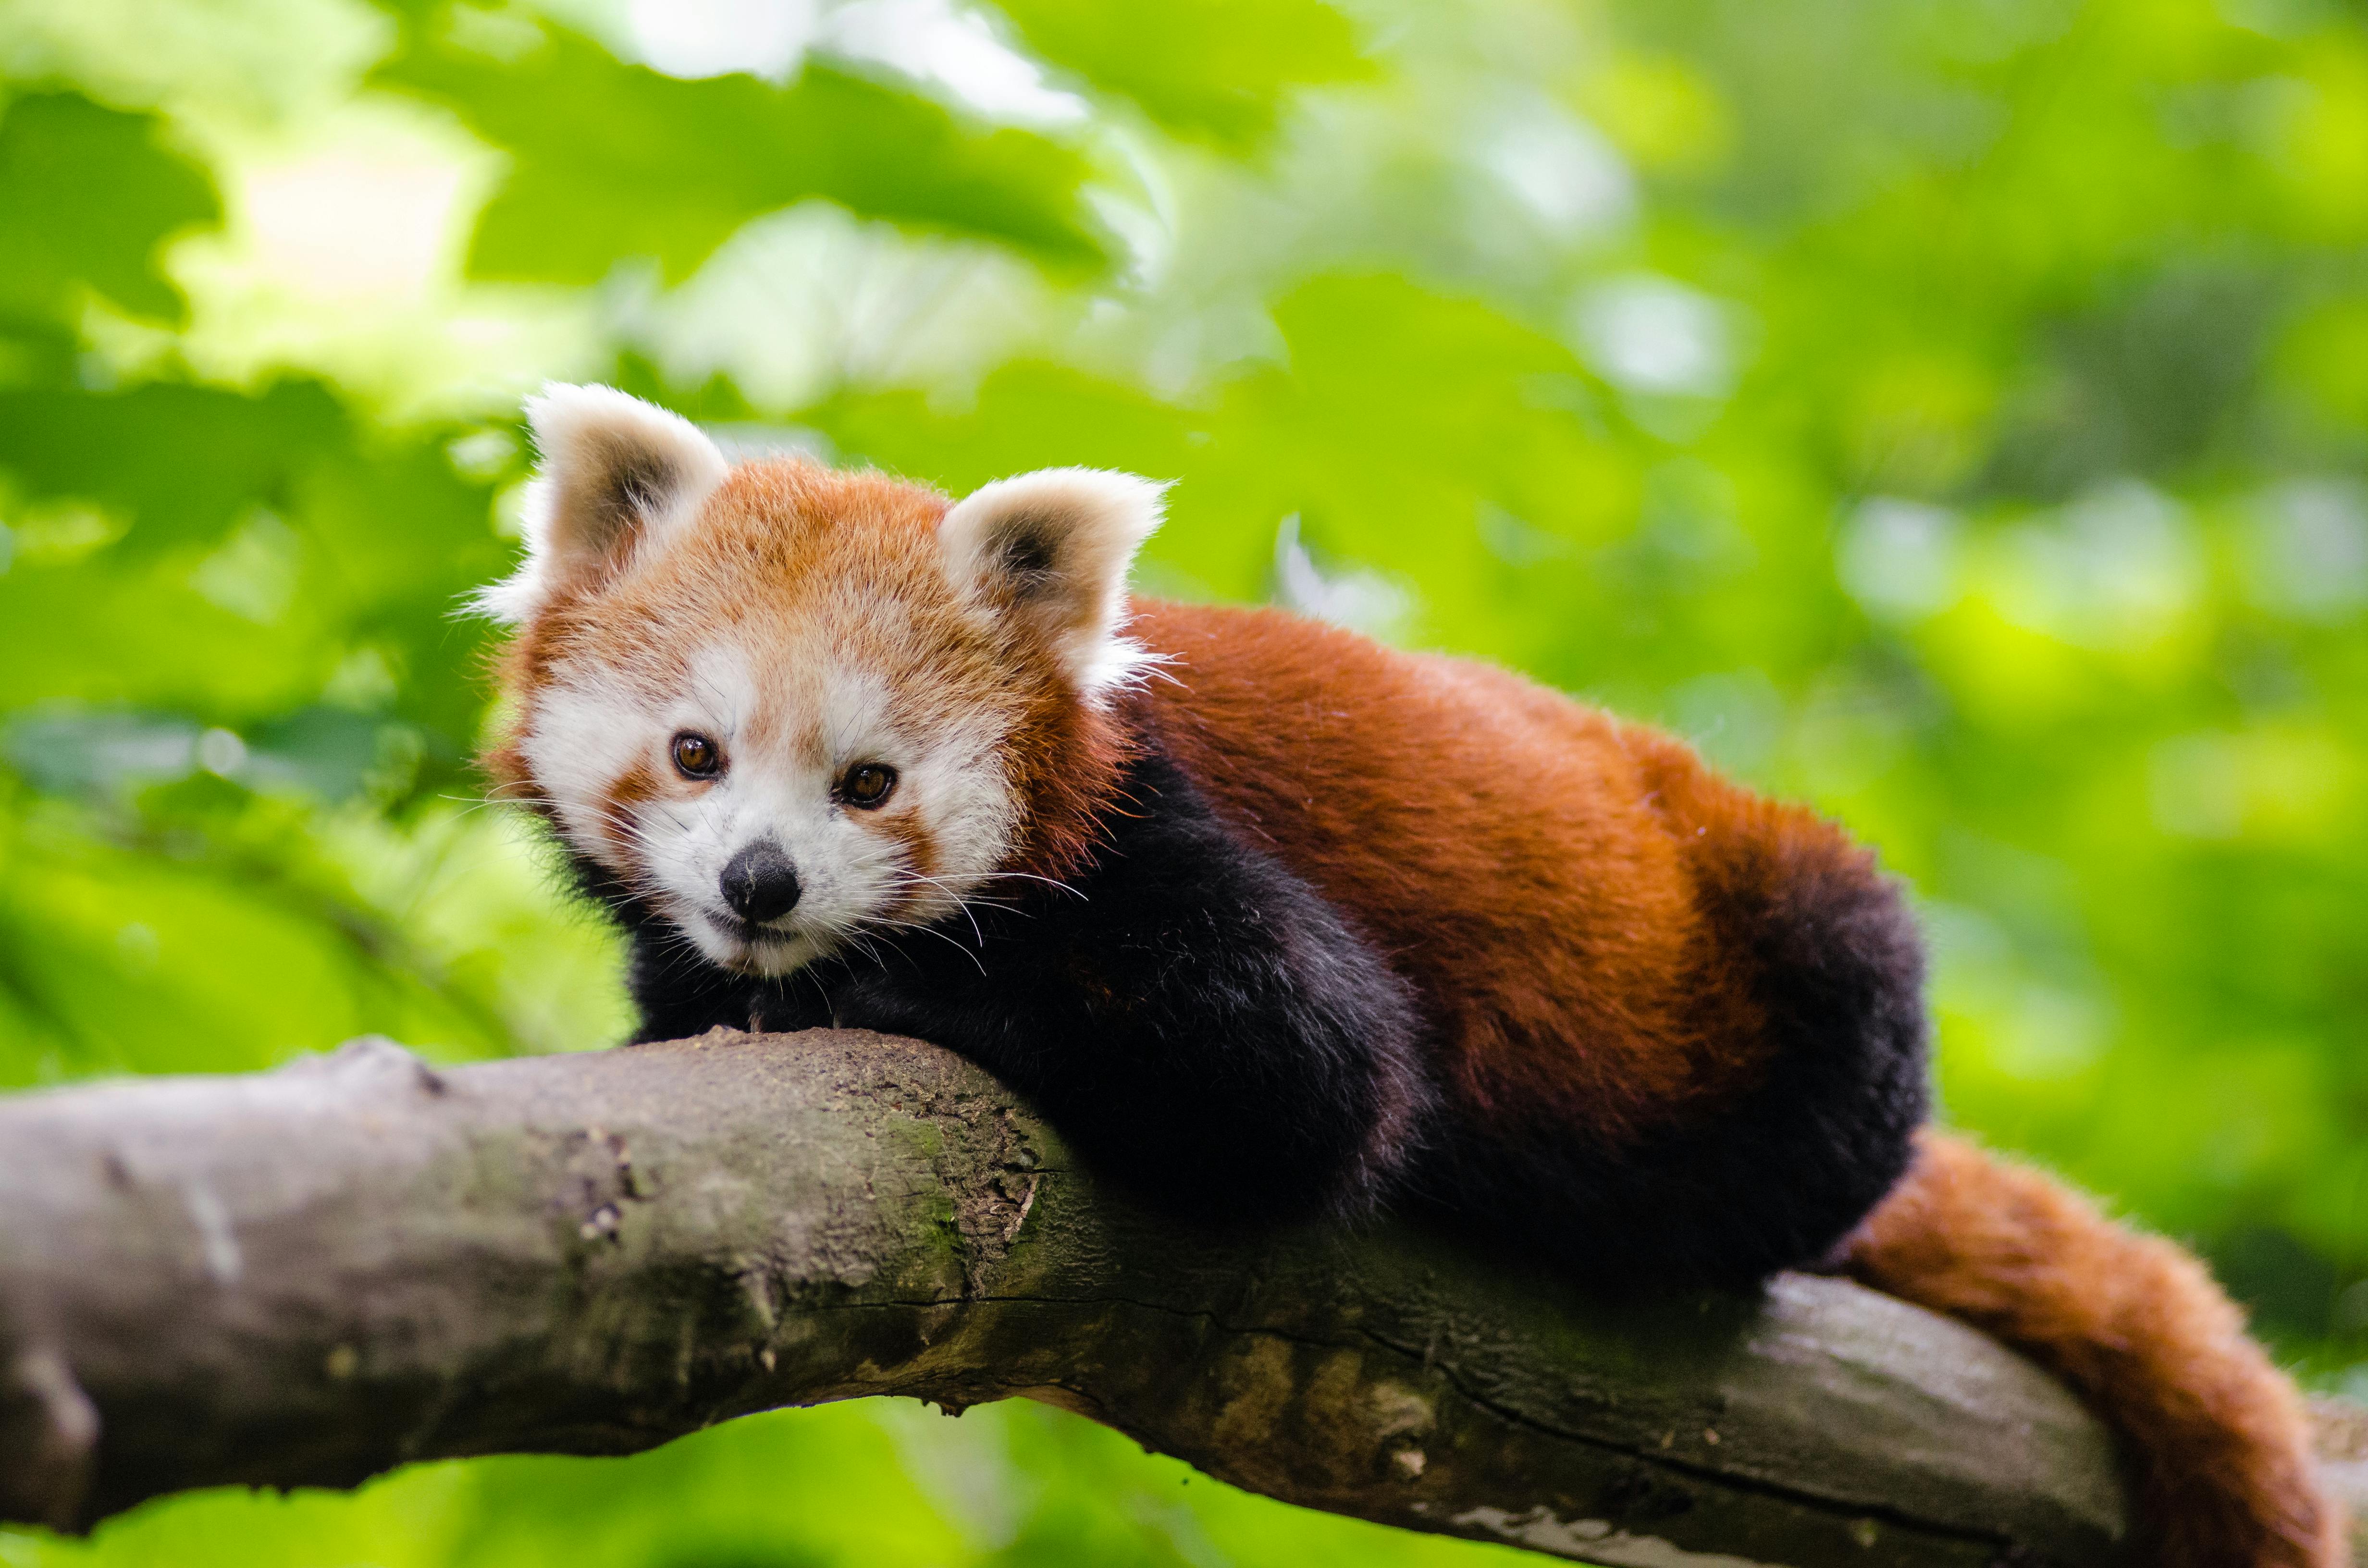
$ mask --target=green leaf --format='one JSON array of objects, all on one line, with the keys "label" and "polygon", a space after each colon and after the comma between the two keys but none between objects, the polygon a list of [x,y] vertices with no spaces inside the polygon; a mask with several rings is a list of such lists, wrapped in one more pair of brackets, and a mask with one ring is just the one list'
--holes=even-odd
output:
[{"label": "green leaf", "polygon": [[479,718],[484,622],[455,616],[465,593],[500,574],[510,552],[489,527],[489,486],[456,474],[433,431],[402,441],[365,436],[335,393],[319,382],[289,380],[255,393],[162,382],[117,392],[32,389],[0,393],[0,476],[32,507],[94,507],[121,536],[71,560],[23,559],[0,576],[0,667],[9,671],[0,710],[50,700],[180,709],[211,723],[243,725],[288,714],[319,699],[341,665],[359,660],[372,711],[424,728],[423,785],[451,778]]},{"label": "green leaf", "polygon": [[1364,79],[1374,74],[1345,15],[1315,0],[1168,0],[1148,5],[1112,5],[1104,0],[998,0],[1033,52],[1100,87],[1133,99],[1156,122],[1171,131],[1237,153],[1249,151],[1270,136],[1284,96],[1299,85]]},{"label": "green leaf", "polygon": [[1089,166],[1077,152],[1025,131],[980,128],[915,95],[812,62],[786,87],[738,74],[689,82],[619,61],[584,37],[554,28],[531,53],[508,63],[422,38],[373,80],[449,103],[479,135],[512,154],[512,171],[480,219],[468,263],[479,278],[587,283],[598,281],[621,258],[655,256],[668,282],[686,278],[746,222],[810,198],[830,199],[855,212],[922,229],[1003,242],[1062,267],[1099,267],[1109,255],[1079,197]]},{"label": "green leaf", "polygon": [[218,222],[221,212],[211,180],[200,167],[156,145],[156,117],[112,110],[70,91],[18,97],[0,113],[0,317],[63,320],[74,308],[75,285],[85,283],[130,313],[179,323],[187,314],[186,301],[157,266],[159,248],[167,238],[188,228]]},{"label": "green leaf", "polygon": [[131,528],[120,549],[135,556],[220,537],[241,513],[256,504],[284,506],[293,472],[307,454],[351,440],[346,415],[335,394],[317,381],[285,381],[256,397],[222,389],[155,382],[119,392],[40,388],[0,392],[0,467],[13,471],[23,498],[85,497],[122,514]]},{"label": "green leaf", "polygon": [[502,1027],[478,999],[422,961],[318,853],[297,802],[257,799],[209,774],[154,793],[155,839],[98,832],[88,817],[51,803],[18,819],[0,796],[0,1006],[40,1021],[40,1055],[0,1035],[0,1085],[104,1072],[250,1069],[268,1066],[371,1028],[393,1029],[448,1058],[496,1054],[507,1045]]}]

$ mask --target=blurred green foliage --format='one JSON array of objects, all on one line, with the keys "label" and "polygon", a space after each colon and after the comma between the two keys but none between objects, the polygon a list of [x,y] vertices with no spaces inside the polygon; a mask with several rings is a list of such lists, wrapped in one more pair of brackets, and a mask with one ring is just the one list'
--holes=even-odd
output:
[{"label": "blurred green foliage", "polygon": [[693,83],[620,62],[591,40],[552,27],[539,44],[514,59],[452,43],[411,48],[373,75],[373,85],[419,92],[455,108],[472,129],[509,153],[513,167],[478,220],[468,262],[476,276],[595,284],[622,257],[656,257],[667,281],[680,281],[747,221],[809,198],[827,199],[859,213],[1001,240],[1054,262],[1102,263],[1104,252],[1078,207],[1085,161],[1073,150],[1018,130],[967,128],[929,100],[814,62],[784,86],[741,74]]},{"label": "blurred green foliage", "polygon": [[[377,1029],[445,1058],[601,1044],[621,1020],[611,945],[469,774],[488,632],[457,607],[507,561],[526,456],[514,409],[543,376],[609,380],[705,419],[746,449],[795,447],[962,488],[1042,463],[1114,464],[1179,482],[1144,573],[1157,592],[1286,601],[1409,643],[1480,653],[1686,733],[1728,768],[1847,820],[1917,887],[1933,938],[1947,1111],[2203,1247],[2298,1368],[2368,1385],[2368,20],[2346,0],[1474,0],[1116,5],[1115,0],[780,0],[770,6],[544,0],[540,9],[341,0],[22,0],[0,11],[0,1084],[265,1065]],[[0,1563],[1406,1562],[1481,1553],[1246,1499],[1049,1411],[870,1405],[750,1420],[631,1461],[497,1460],[413,1470],[349,1497],[209,1495],[147,1508],[84,1545],[0,1533]]]}]

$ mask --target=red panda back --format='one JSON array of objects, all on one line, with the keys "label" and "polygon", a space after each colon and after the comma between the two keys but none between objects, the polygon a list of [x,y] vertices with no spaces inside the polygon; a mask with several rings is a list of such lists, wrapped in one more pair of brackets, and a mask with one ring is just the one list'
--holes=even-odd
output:
[{"label": "red panda back", "polygon": [[1144,695],[1165,743],[1233,819],[1358,920],[1422,993],[1438,1029],[1450,1088],[1490,1116],[1620,1142],[1748,1088],[1764,1066],[1768,1045],[1748,946],[1718,918],[1736,881],[1774,873],[1792,849],[1862,861],[1839,833],[1805,812],[1769,804],[1712,776],[1685,747],[1487,665],[1390,650],[1345,631],[1280,612],[1140,602],[1133,632],[1173,662]]}]

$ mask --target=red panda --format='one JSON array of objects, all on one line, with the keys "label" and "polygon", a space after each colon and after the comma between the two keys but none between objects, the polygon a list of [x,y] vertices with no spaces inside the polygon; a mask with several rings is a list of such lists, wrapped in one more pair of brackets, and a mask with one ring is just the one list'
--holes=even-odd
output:
[{"label": "red panda", "polygon": [[965,1053],[1025,1092],[1102,1173],[1178,1212],[1237,1221],[1393,1208],[1633,1282],[1749,1285],[1782,1268],[1834,1268],[1988,1330],[2063,1376],[2118,1433],[2149,1562],[2188,1568],[2338,1563],[2341,1519],[2317,1486],[2301,1404],[2197,1262],[2167,1243],[2121,1230],[2059,1186],[1929,1128],[1921,947],[1899,890],[1833,824],[1720,779],[1685,746],[1486,665],[1397,651],[1283,612],[1129,600],[1130,562],[1161,516],[1158,485],[1077,468],[1008,478],[955,503],[921,485],[791,460],[733,464],[688,422],[607,388],[553,388],[529,405],[542,463],[527,504],[524,564],[480,602],[515,630],[500,669],[508,716],[488,769],[549,823],[584,883],[628,930],[641,1038],[837,1024],[922,1036]]}]

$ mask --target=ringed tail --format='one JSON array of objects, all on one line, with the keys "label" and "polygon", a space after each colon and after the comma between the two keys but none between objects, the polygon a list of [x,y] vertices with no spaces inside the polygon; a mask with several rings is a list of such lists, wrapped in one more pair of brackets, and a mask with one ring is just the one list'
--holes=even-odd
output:
[{"label": "ringed tail", "polygon": [[2342,1510],[2319,1487],[2306,1410],[2294,1388],[2246,1332],[2243,1315],[2196,1258],[2170,1242],[2116,1225],[2086,1199],[2037,1171],[1995,1157],[1964,1140],[1925,1130],[1909,1172],[1852,1237],[1841,1267],[1861,1283],[1975,1325],[2016,1348],[2063,1380],[2117,1436],[2132,1495],[2134,1561],[2165,1568],[2340,1568],[2347,1562]]}]

